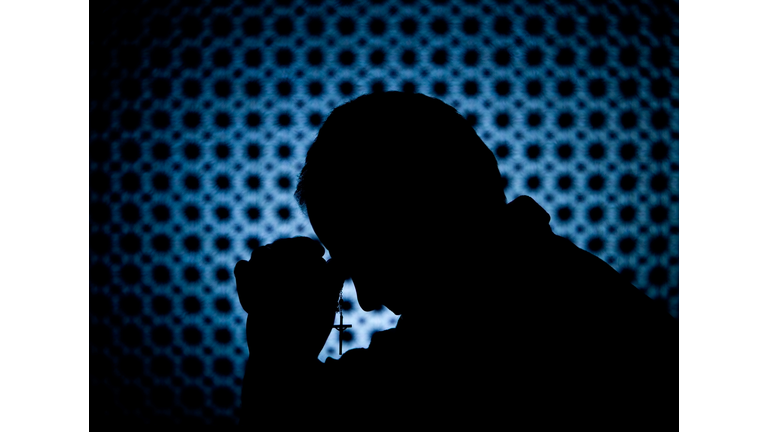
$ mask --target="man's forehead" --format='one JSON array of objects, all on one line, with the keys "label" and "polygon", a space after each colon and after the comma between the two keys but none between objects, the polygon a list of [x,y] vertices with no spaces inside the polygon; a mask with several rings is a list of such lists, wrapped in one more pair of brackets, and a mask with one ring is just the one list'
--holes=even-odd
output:
[{"label": "man's forehead", "polygon": [[306,207],[308,217],[313,228],[321,241],[329,247],[334,244],[344,241],[349,236],[351,231],[356,231],[355,227],[361,223],[360,215],[354,209],[344,208],[348,206],[334,205],[330,203],[319,204],[315,203],[311,204],[308,203]]},{"label": "man's forehead", "polygon": [[356,206],[340,204],[336,206],[330,205],[307,205],[307,214],[314,230],[321,242],[330,249],[340,247],[345,248],[362,246],[361,242],[375,237],[390,236],[398,229],[391,214],[388,217],[382,208],[374,206]]}]

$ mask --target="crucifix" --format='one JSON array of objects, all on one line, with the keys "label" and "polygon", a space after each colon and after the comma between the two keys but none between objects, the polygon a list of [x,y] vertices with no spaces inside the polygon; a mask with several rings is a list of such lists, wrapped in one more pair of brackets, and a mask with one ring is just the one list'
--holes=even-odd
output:
[{"label": "crucifix", "polygon": [[343,324],[343,312],[341,307],[342,297],[342,292],[340,291],[339,297],[338,308],[340,319],[340,323],[332,327],[339,331],[339,355],[342,355],[342,339],[344,330],[353,326],[347,324],[347,325]]}]

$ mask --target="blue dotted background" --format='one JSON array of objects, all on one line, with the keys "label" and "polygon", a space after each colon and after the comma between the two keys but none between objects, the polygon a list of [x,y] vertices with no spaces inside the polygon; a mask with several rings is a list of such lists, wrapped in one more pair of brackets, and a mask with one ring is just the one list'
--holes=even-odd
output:
[{"label": "blue dotted background", "polygon": [[[497,156],[509,201],[522,194],[531,196],[551,214],[553,231],[607,261],[644,293],[678,314],[678,2],[642,1],[331,1],[167,1],[102,2],[92,7],[90,49],[90,409],[151,423],[232,423],[236,419],[243,368],[248,354],[244,331],[245,314],[238,303],[232,270],[236,261],[249,258],[252,249],[283,237],[314,234],[292,196],[306,152],[326,116],[337,106],[368,92],[395,90],[423,93],[446,101],[471,121],[480,137]],[[390,311],[361,312],[351,284],[345,287],[344,317],[354,327],[345,334],[344,349],[367,346],[373,332],[394,326],[396,318]],[[334,330],[319,358],[338,357],[338,335]],[[290,319],[290,304],[275,305]],[[466,349],[457,343],[457,355]]]}]

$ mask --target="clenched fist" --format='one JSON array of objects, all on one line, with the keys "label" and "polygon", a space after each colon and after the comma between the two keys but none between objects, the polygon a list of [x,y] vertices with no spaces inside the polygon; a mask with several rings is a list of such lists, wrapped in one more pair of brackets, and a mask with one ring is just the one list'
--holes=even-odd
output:
[{"label": "clenched fist", "polygon": [[249,261],[239,261],[234,268],[238,294],[242,307],[248,313],[246,332],[251,358],[275,357],[297,361],[303,361],[317,358],[333,326],[339,293],[344,284],[344,278],[330,262],[323,260],[325,250],[319,242],[306,237],[295,237],[288,239],[280,239],[269,245],[260,247],[254,250]]}]

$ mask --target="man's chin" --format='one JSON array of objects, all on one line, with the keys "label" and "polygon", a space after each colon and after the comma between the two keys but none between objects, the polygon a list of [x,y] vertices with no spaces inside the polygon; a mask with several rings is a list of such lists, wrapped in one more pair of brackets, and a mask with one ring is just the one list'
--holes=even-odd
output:
[{"label": "man's chin", "polygon": [[385,308],[391,312],[396,315],[400,315],[401,313],[400,308],[388,306],[380,303],[372,302],[374,303],[368,302],[359,302],[359,298],[358,300],[359,304],[362,310],[366,312],[370,312],[379,311]]},{"label": "man's chin", "polygon": [[385,307],[394,314],[397,315],[401,315],[401,312],[399,308],[395,308],[388,306]]},{"label": "man's chin", "polygon": [[361,300],[358,296],[358,302],[362,310],[366,312],[370,312],[378,310],[382,308],[383,306],[382,304],[375,302],[361,301]]}]

